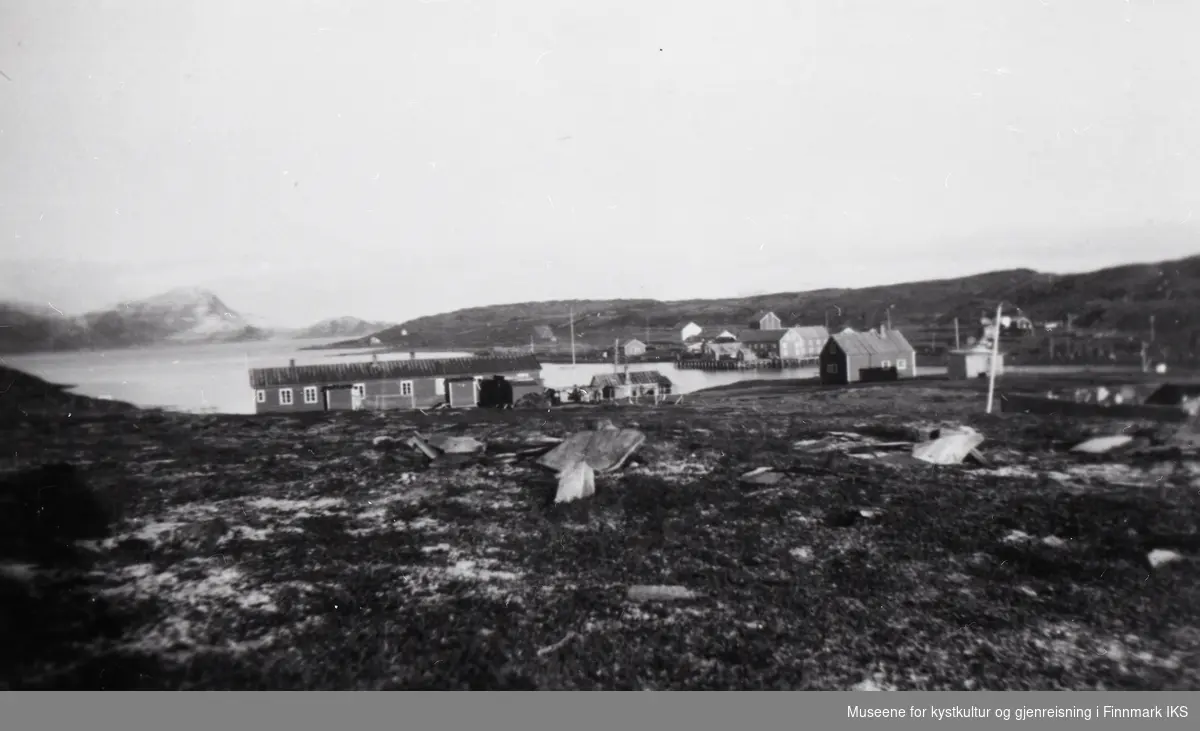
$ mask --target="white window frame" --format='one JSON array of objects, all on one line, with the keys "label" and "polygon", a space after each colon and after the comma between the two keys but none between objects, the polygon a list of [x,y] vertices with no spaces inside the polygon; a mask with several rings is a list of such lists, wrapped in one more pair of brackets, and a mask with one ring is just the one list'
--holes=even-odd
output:
[{"label": "white window frame", "polygon": [[828,363],[826,366],[826,374],[838,374],[838,363]]},{"label": "white window frame", "polygon": [[360,399],[365,399],[366,395],[366,383],[359,383],[352,385],[351,390],[352,396],[356,396]]},{"label": "white window frame", "polygon": [[303,403],[307,405],[317,404],[319,399],[319,389],[315,386],[305,386],[302,391]]},{"label": "white window frame", "polygon": [[256,389],[255,394],[255,400],[257,404],[262,404],[266,403],[266,389]]},{"label": "white window frame", "polygon": [[901,370],[906,369],[907,366],[906,359],[898,359],[896,363],[896,367]]},{"label": "white window frame", "polygon": [[280,405],[292,405],[294,402],[294,393],[292,388],[281,388],[279,391],[279,401]]},{"label": "white window frame", "polygon": [[400,395],[411,397],[414,392],[412,380],[405,380],[400,382],[399,389],[400,387]]},{"label": "white window frame", "polygon": [[891,366],[891,361],[889,360],[882,360],[881,363],[881,367],[885,369],[890,368]]}]

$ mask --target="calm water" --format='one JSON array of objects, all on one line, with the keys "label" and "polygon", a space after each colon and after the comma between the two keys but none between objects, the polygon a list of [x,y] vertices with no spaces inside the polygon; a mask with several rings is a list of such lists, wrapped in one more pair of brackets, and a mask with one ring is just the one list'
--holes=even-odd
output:
[{"label": "calm water", "polygon": [[[248,368],[285,366],[291,358],[299,365],[364,361],[371,359],[367,351],[300,351],[302,347],[328,343],[334,340],[297,340],[247,343],[166,346],[81,353],[52,353],[5,357],[8,364],[52,382],[74,386],[75,392],[92,397],[107,397],[145,407],[162,407],[188,411],[211,411],[227,413],[254,413],[253,394],[248,381]],[[677,394],[749,379],[803,378],[816,376],[816,368],[777,371],[677,371],[673,364],[630,365],[630,370],[658,370],[673,381]],[[544,365],[543,376],[548,387],[559,388],[587,384],[595,374],[612,372],[611,364]],[[466,353],[418,353],[418,357],[456,357]],[[407,354],[380,355],[380,359],[407,358]]]}]

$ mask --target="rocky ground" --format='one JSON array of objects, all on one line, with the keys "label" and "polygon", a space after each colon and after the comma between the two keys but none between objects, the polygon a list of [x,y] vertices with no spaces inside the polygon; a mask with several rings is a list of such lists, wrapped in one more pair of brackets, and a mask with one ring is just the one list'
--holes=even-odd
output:
[{"label": "rocky ground", "polygon": [[[178,689],[1200,689],[1200,469],[1187,443],[1145,430],[1138,450],[1099,456],[1074,455],[1066,449],[1087,436],[1136,426],[983,415],[978,387],[931,383],[820,390],[775,381],[687,397],[681,405],[417,415],[352,413],[290,417],[185,416],[157,412],[44,414],[0,420],[0,442],[11,445],[4,469],[3,588],[11,600],[0,627],[8,654],[0,684],[9,688]],[[636,462],[598,479],[593,499],[554,506],[555,478],[532,463],[531,452],[588,425],[598,415],[647,433]],[[968,422],[988,437],[979,450],[989,463],[939,467],[896,458],[894,442],[914,440],[918,425]],[[414,431],[473,435],[489,445],[483,457],[432,464],[402,440]],[[679,587],[666,599],[638,595],[637,584]],[[777,477],[744,481],[742,475],[765,466]]]}]

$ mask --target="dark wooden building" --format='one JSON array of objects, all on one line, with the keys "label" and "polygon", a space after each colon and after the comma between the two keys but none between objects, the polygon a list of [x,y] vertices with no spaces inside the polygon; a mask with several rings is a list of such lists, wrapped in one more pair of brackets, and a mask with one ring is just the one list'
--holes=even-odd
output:
[{"label": "dark wooden building", "polygon": [[882,328],[878,331],[859,332],[845,331],[831,335],[819,357],[822,384],[844,384],[863,381],[886,380],[916,377],[916,354],[912,346],[899,331]]},{"label": "dark wooden building", "polygon": [[254,392],[256,413],[286,413],[333,410],[429,408],[444,402],[453,407],[496,406],[514,403],[527,393],[543,393],[542,366],[533,355],[511,357],[480,357],[445,359],[411,359],[300,366],[250,369],[250,385]]}]

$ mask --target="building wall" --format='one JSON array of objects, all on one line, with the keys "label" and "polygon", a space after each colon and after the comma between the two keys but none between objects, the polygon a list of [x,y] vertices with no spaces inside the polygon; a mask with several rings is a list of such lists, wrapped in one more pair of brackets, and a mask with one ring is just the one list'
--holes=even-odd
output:
[{"label": "building wall", "polygon": [[[397,409],[428,408],[446,401],[444,379],[440,377],[420,377],[409,379],[378,379],[361,382],[365,387],[364,409],[386,410]],[[317,384],[298,384],[262,389],[265,393],[266,403],[255,403],[256,413],[294,413],[326,410],[324,391],[326,386],[355,384],[330,382]],[[500,375],[509,380],[532,380],[541,385],[541,371],[481,374],[481,378]],[[303,404],[303,389],[307,385],[317,387],[317,404]],[[290,405],[280,403],[279,392],[281,388],[292,388],[294,402]],[[337,393],[334,398],[334,408],[350,408],[350,396]],[[411,395],[403,393],[405,381],[411,381]]]},{"label": "building wall", "polygon": [[[980,373],[986,373],[990,372],[991,355],[982,353],[958,354],[951,353],[948,363],[948,374],[950,378],[960,380],[977,378]],[[997,373],[1003,373],[1003,355],[997,359]]]},{"label": "building wall", "polygon": [[[860,369],[896,367],[898,378],[911,378],[915,376],[916,370],[915,353],[911,352],[903,355],[890,354],[886,355],[866,354],[847,355],[831,340],[822,350],[819,357],[822,383],[852,383],[861,381]],[[828,373],[829,364],[836,364],[838,373]]]},{"label": "building wall", "polygon": [[694,323],[690,323],[681,328],[680,332],[681,336],[681,340],[685,340],[691,337],[697,336],[701,334],[702,328]]},{"label": "building wall", "polygon": [[644,355],[646,351],[646,346],[638,341],[637,341],[622,345],[622,353],[626,356],[637,356]]},{"label": "building wall", "polygon": [[756,322],[751,324],[752,329],[767,330],[775,330],[782,329],[781,319],[773,313],[768,313],[761,318]]}]

